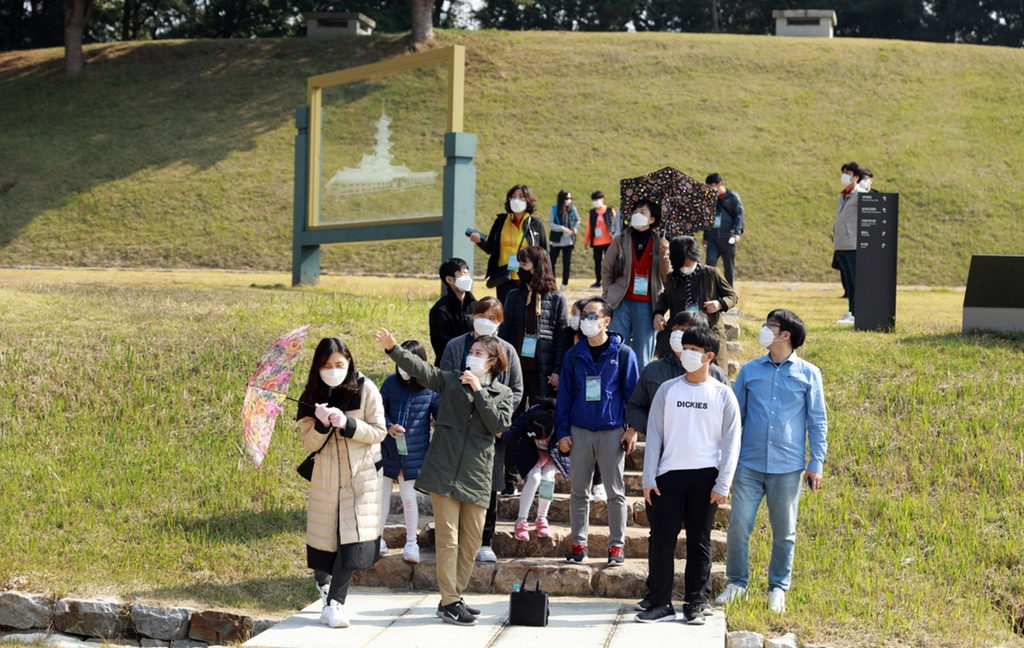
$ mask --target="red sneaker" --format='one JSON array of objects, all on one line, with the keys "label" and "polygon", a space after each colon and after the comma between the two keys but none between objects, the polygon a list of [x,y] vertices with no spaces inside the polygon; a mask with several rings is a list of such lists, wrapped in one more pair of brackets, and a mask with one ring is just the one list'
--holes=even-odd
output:
[{"label": "red sneaker", "polygon": [[587,546],[579,544],[574,544],[571,553],[567,558],[567,562],[574,563],[586,563],[588,560]]},{"label": "red sneaker", "polygon": [[608,552],[608,561],[607,565],[610,567],[624,564],[625,560],[622,546],[610,546]]}]

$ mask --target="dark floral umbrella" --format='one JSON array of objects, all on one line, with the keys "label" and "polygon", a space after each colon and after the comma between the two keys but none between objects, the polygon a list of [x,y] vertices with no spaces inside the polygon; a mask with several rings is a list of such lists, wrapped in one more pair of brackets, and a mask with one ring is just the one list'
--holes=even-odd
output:
[{"label": "dark floral umbrella", "polygon": [[681,235],[693,235],[713,226],[716,214],[717,192],[704,184],[671,167],[666,167],[636,178],[628,178],[620,180],[621,198],[621,212],[627,220],[638,202],[645,199],[659,204],[662,212],[661,222],[658,227],[668,239]]}]

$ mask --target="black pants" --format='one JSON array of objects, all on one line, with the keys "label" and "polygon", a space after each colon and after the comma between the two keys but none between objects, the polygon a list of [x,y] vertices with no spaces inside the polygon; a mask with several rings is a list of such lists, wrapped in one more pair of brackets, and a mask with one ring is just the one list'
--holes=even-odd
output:
[{"label": "black pants", "polygon": [[596,283],[600,283],[602,278],[601,275],[601,269],[603,256],[610,244],[605,244],[607,245],[593,246],[593,254],[595,270]]},{"label": "black pants", "polygon": [[482,546],[491,546],[492,539],[496,528],[496,512],[497,491],[491,490],[488,508],[485,517],[484,525],[482,531]]},{"label": "black pants", "polygon": [[734,287],[734,264],[736,245],[728,243],[728,237],[724,238],[707,238],[706,263],[709,266],[716,266],[718,258],[721,257],[723,261],[723,273],[728,284]]},{"label": "black pants", "polygon": [[551,246],[549,251],[551,261],[552,271],[556,273],[557,264],[560,254],[564,253],[563,262],[562,285],[567,285],[570,277],[571,269],[571,257],[574,246],[567,246],[561,247]]},{"label": "black pants", "polygon": [[652,494],[652,504],[649,508],[649,519],[651,530],[649,553],[649,573],[650,601],[653,606],[670,604],[674,579],[674,552],[679,532],[684,527],[686,531],[687,554],[684,581],[684,602],[689,603],[706,603],[707,582],[711,564],[711,544],[710,537],[717,506],[710,503],[711,492],[718,475],[717,467],[704,469],[671,471],[658,477],[657,484],[660,495]]},{"label": "black pants", "polygon": [[516,286],[517,282],[511,280],[499,285],[495,289],[497,299],[501,302],[503,306],[508,295]]}]

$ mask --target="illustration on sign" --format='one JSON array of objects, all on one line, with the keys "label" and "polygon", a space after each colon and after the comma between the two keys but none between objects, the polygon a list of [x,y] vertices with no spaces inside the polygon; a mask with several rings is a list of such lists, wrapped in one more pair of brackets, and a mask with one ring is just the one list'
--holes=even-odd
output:
[{"label": "illustration on sign", "polygon": [[392,146],[390,125],[392,121],[383,111],[376,123],[377,128],[376,141],[373,154],[364,154],[358,168],[345,167],[334,174],[325,186],[327,193],[333,196],[342,196],[387,191],[406,191],[416,187],[435,184],[438,175],[435,171],[414,172],[404,165],[391,165],[394,156],[389,152]]}]

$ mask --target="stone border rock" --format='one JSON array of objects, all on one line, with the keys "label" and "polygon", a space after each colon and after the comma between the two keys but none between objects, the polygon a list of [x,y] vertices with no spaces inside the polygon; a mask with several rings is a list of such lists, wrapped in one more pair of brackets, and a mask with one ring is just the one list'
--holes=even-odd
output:
[{"label": "stone border rock", "polygon": [[5,591],[0,593],[0,639],[10,639],[24,642],[56,640],[72,646],[76,641],[83,645],[95,646],[98,640],[115,645],[181,648],[202,648],[241,643],[275,625],[277,621],[270,619],[254,619],[248,616],[214,610],[201,611],[185,607],[164,608],[141,603],[128,603],[112,598],[89,600],[67,598],[54,601],[42,595]]}]

